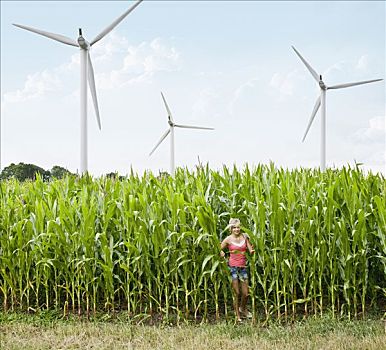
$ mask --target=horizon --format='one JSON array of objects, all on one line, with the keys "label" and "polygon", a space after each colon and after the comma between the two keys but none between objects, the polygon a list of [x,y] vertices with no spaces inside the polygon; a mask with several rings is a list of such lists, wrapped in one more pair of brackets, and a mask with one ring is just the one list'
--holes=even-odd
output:
[{"label": "horizon", "polygon": [[[321,172],[320,167],[308,167],[298,166],[290,168],[289,167],[277,166],[274,162],[264,163],[259,163],[250,165],[249,163],[239,164],[234,163],[228,165],[224,164],[219,167],[215,168],[210,167],[208,162],[204,164],[199,163],[190,168],[183,166],[176,167],[175,172],[176,174],[178,170],[187,171],[194,174],[199,170],[197,169],[207,168],[211,171],[223,174],[224,167],[229,171],[235,170],[241,173],[248,169],[248,171],[255,171],[258,167],[269,168],[273,167],[275,170],[288,172],[301,172],[306,171]],[[126,177],[128,178],[133,175],[135,176],[144,177],[147,175],[158,176],[166,174],[171,176],[169,170],[164,170],[160,169],[156,170],[149,169],[145,169],[141,172],[136,172],[131,167],[127,173],[120,173],[117,171],[109,171],[97,175],[87,172],[81,175],[78,171],[72,172],[68,169],[60,165],[56,164],[51,168],[44,168],[36,164],[20,162],[19,164],[12,163],[3,168],[2,171],[7,167],[23,165],[38,167],[45,171],[51,172],[57,166],[65,170],[70,171],[70,175],[81,176],[90,176],[95,179],[101,178],[115,174],[121,177]],[[372,169],[362,168],[363,164],[359,163],[355,163],[353,164],[348,164],[337,167],[334,166],[326,168],[325,172],[332,171],[342,171],[343,169],[350,170],[357,170],[366,176],[371,175],[385,177],[384,173],[377,171],[373,171]]]}]

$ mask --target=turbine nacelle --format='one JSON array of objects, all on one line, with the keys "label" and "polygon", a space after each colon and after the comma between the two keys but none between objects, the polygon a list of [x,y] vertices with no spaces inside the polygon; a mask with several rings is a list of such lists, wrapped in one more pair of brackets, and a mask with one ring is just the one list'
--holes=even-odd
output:
[{"label": "turbine nacelle", "polygon": [[323,90],[327,90],[327,86],[325,84],[322,79],[322,75],[320,75],[319,78],[320,78],[318,83],[319,83],[320,88]]},{"label": "turbine nacelle", "polygon": [[89,42],[86,41],[82,35],[82,30],[83,29],[79,28],[79,36],[77,40],[80,48],[87,50],[88,50],[90,46]]}]

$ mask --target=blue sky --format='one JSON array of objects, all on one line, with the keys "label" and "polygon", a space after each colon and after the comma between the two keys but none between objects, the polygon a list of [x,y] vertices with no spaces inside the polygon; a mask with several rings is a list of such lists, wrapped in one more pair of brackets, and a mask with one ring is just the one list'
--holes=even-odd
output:
[{"label": "blue sky", "polygon": [[[291,48],[293,44],[329,85],[385,77],[385,2],[375,1],[314,2],[212,1],[149,1],[145,0],[112,32],[93,47],[91,52],[95,73],[103,131],[98,130],[90,97],[88,109],[89,141],[88,159],[90,172],[97,176],[114,170],[125,175],[132,167],[136,172],[169,170],[169,139],[165,140],[150,158],[148,154],[167,128],[167,116],[160,95],[163,91],[177,123],[215,127],[215,131],[175,130],[176,166],[194,167],[199,159],[213,167],[274,162],[283,167],[318,167],[320,162],[320,114],[316,117],[305,142],[301,141],[318,94],[318,86]],[[90,40],[132,5],[133,1],[24,1],[1,1],[1,167],[17,162],[34,163],[47,169],[59,164],[73,171],[79,170],[79,53],[77,49],[12,26],[17,23],[64,35],[76,39],[78,28],[82,27],[85,38]],[[366,170],[386,172],[385,129],[385,83],[381,82],[335,91],[327,91],[327,166],[334,167],[361,162]]]}]

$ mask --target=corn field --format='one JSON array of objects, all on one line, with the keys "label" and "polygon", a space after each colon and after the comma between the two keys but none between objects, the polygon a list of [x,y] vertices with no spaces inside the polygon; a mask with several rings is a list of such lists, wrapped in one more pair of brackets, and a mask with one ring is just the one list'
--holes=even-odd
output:
[{"label": "corn field", "polygon": [[99,312],[127,311],[129,317],[146,315],[179,320],[233,317],[230,277],[225,260],[220,257],[220,242],[229,234],[226,227],[230,217],[238,217],[256,250],[255,255],[249,257],[250,288],[249,307],[255,319],[290,318],[331,312],[335,316],[364,317],[368,308],[384,308],[386,297],[386,183],[382,175],[366,174],[357,169],[345,168],[323,172],[307,169],[291,170],[278,169],[272,165],[253,168],[212,170],[207,167],[198,167],[194,171],[178,168],[174,178],[147,173],[141,177],[134,174],[120,180],[111,178],[71,177],[46,183],[39,178],[33,182],[4,181],[0,183],[0,297],[2,310],[23,311],[58,310],[65,315],[72,313],[89,316]]}]

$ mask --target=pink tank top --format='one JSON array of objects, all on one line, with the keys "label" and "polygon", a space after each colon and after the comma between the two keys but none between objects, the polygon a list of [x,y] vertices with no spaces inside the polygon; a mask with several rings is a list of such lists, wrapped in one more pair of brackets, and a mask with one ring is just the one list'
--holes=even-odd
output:
[{"label": "pink tank top", "polygon": [[230,250],[229,266],[234,267],[245,267],[246,265],[246,257],[245,253],[247,249],[247,243],[245,239],[239,244],[232,243],[228,245],[229,252]]}]

